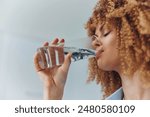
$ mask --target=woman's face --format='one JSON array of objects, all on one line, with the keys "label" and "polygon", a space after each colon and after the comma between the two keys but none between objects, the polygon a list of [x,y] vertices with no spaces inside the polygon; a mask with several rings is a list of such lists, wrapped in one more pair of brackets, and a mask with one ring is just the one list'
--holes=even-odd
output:
[{"label": "woman's face", "polygon": [[99,68],[107,71],[111,71],[113,70],[118,71],[119,69],[120,62],[119,59],[117,45],[117,32],[115,27],[111,26],[107,27],[109,26],[105,24],[99,24],[96,29],[95,35],[93,36],[92,41],[92,45],[96,51],[96,57],[98,65]]}]

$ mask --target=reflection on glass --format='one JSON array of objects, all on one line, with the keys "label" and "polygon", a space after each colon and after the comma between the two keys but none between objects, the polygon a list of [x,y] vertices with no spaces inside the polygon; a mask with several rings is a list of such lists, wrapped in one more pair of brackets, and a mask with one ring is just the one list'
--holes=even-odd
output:
[{"label": "reflection on glass", "polygon": [[87,58],[94,57],[95,55],[95,51],[91,49],[84,48],[68,47],[55,46],[51,45],[53,46],[47,46],[39,48],[37,50],[40,55],[40,59],[39,63],[41,68],[43,69],[48,68],[52,68],[50,67],[57,66],[63,64],[64,60],[66,54],[71,53],[72,53],[71,61],[73,62],[84,59],[89,59]]}]

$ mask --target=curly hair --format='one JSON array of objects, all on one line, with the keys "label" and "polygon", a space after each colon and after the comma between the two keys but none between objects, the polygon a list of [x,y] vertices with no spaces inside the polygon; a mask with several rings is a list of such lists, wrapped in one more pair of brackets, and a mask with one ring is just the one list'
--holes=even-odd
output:
[{"label": "curly hair", "polygon": [[[97,3],[91,16],[86,24],[85,28],[87,29],[88,35],[90,37],[95,34],[96,29],[97,25],[101,22],[110,24],[111,25],[115,25],[117,32],[117,41],[119,53],[121,64],[121,69],[124,74],[129,75],[133,75],[133,73],[137,70],[139,70],[142,76],[141,79],[142,84],[143,82],[143,86],[150,87],[150,0],[99,0]],[[98,68],[97,62],[95,58],[91,58],[89,61],[89,73],[88,80],[91,81],[96,80],[98,84],[100,84],[102,88],[103,92],[103,98],[107,97],[108,96],[118,89],[121,85],[121,79],[118,73],[114,71],[105,71]]]}]

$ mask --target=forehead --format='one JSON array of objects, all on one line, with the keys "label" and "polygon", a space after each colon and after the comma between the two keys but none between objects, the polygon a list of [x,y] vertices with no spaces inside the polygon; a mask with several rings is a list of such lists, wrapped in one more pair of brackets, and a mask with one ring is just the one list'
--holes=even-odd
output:
[{"label": "forehead", "polygon": [[98,24],[95,31],[95,34],[97,34],[101,32],[104,26],[104,24]]},{"label": "forehead", "polygon": [[96,32],[100,32],[106,29],[110,29],[114,28],[114,26],[112,22],[100,22],[97,24],[96,31]]}]

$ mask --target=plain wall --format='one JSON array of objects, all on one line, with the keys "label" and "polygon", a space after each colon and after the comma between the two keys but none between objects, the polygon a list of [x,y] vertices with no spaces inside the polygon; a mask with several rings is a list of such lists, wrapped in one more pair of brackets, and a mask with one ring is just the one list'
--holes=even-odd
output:
[{"label": "plain wall", "polygon": [[[36,73],[34,69],[33,60],[33,56],[37,48],[41,46],[44,41],[50,41],[56,37],[65,38],[67,46],[74,46],[81,47],[85,43],[83,39],[87,37],[86,32],[84,29],[84,25],[88,19],[97,0],[88,0],[84,1],[78,0],[20,0],[0,0],[0,99],[42,99],[43,91],[43,86],[42,82],[39,77]],[[82,61],[72,63],[69,71],[68,78],[65,88],[65,91],[63,99],[100,99],[101,94],[100,87],[94,82],[86,85],[87,73],[88,73],[87,66],[87,59]]]}]

